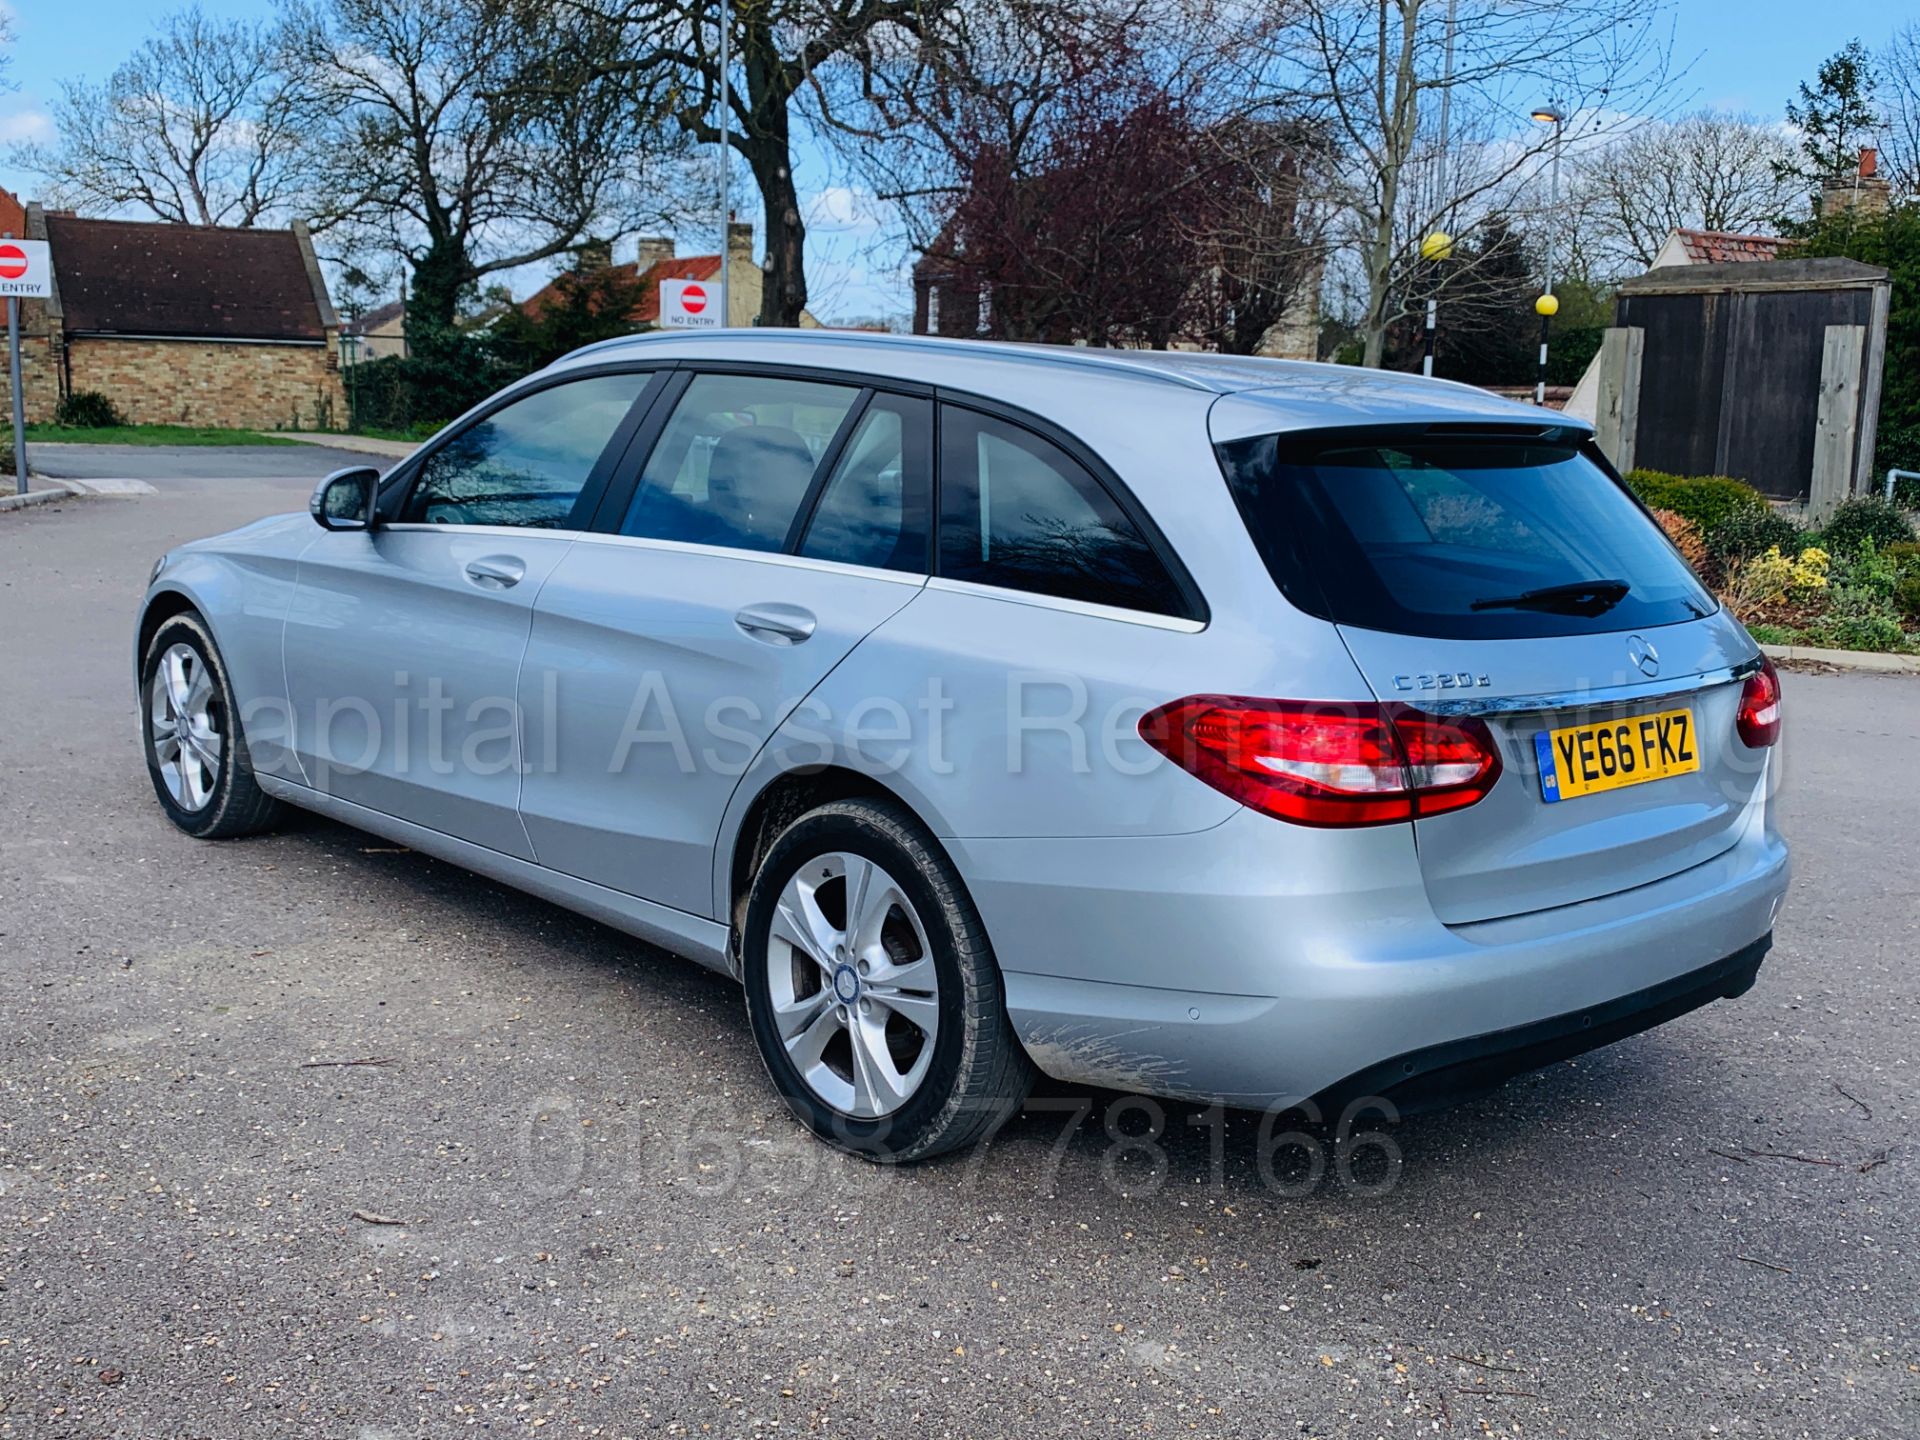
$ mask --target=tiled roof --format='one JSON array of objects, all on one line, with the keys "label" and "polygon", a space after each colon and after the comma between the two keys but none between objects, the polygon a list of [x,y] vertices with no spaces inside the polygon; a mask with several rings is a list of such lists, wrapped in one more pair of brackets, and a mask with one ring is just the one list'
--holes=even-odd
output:
[{"label": "tiled roof", "polygon": [[[641,274],[636,261],[610,267],[614,274],[627,282],[639,277],[647,286],[645,294],[627,317],[635,325],[657,323],[659,316],[658,281],[665,279],[710,280],[719,274],[720,258],[717,254],[676,258],[657,262]],[[538,319],[547,307],[557,302],[560,294],[557,280],[549,283],[521,304],[521,308],[531,319]]]},{"label": "tiled roof", "polygon": [[46,221],[54,272],[66,330],[81,333],[232,339],[321,341],[325,336],[321,314],[299,241],[291,230],[225,228],[92,219],[49,214]]},{"label": "tiled roof", "polygon": [[1680,238],[1689,262],[1695,264],[1715,264],[1767,261],[1776,260],[1782,241],[1779,237],[1681,228],[1673,232]]},{"label": "tiled roof", "polygon": [[364,335],[375,332],[381,327],[404,317],[405,306],[403,301],[395,300],[367,310],[356,319],[346,323],[344,327],[347,334]]}]

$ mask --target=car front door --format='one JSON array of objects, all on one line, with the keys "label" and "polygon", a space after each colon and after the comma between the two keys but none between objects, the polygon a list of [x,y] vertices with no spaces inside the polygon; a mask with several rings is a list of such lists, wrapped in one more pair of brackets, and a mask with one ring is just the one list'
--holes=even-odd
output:
[{"label": "car front door", "polygon": [[[602,534],[585,536],[560,562],[538,599],[519,691],[528,727],[522,817],[541,864],[696,915],[714,915],[713,850],[725,809],[740,777],[772,732],[861,639],[920,594],[928,572],[931,471],[931,403],[926,397],[873,391],[857,383],[762,374],[701,373],[681,380],[629,497],[611,493]],[[857,722],[860,717],[819,717],[822,727]]]},{"label": "car front door", "polygon": [[643,414],[650,374],[629,371],[582,376],[517,394],[445,437],[383,490],[381,522],[366,532],[328,532],[303,554],[285,629],[284,659],[296,753],[307,784],[334,797],[520,858],[533,858],[518,813],[523,734],[515,697],[534,599],[578,534]]}]

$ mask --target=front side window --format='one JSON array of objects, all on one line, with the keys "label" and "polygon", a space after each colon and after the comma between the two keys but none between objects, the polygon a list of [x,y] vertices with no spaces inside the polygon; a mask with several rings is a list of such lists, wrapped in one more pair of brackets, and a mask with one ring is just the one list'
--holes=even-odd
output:
[{"label": "front side window", "polygon": [[552,386],[515,400],[468,426],[425,458],[401,518],[416,523],[557,528],[568,526],[582,491],[606,448],[651,377],[644,372],[593,377]]},{"label": "front side window", "polygon": [[1233,496],[1264,561],[1290,600],[1312,614],[1358,628],[1438,638],[1522,638],[1571,635],[1673,624],[1711,613],[1715,604],[1646,513],[1579,447],[1579,436],[1467,437],[1385,431],[1254,437],[1217,446]]},{"label": "front side window", "polygon": [[1053,443],[1017,425],[961,407],[942,406],[939,565],[944,577],[1057,597],[1160,614],[1185,615],[1186,608],[1176,584],[1143,534],[1086,468]]},{"label": "front side window", "polygon": [[619,532],[624,535],[764,551],[783,550],[819,464],[861,392],[858,387],[751,375],[697,375],[688,385],[649,459]]},{"label": "front side window", "polygon": [[919,399],[877,394],[862,415],[816,505],[799,549],[801,555],[844,563],[925,574],[928,560],[928,518],[930,487],[930,403]]}]

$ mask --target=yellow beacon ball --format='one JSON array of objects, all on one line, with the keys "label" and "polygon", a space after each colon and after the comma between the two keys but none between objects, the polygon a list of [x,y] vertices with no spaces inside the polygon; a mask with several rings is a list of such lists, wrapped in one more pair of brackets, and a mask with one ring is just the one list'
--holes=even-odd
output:
[{"label": "yellow beacon ball", "polygon": [[1558,298],[1549,292],[1540,296],[1536,301],[1534,306],[1536,313],[1544,317],[1551,317],[1558,313],[1559,305]]},{"label": "yellow beacon ball", "polygon": [[1451,258],[1453,251],[1453,238],[1444,232],[1434,232],[1423,239],[1420,246],[1422,258],[1429,261],[1445,260]]}]

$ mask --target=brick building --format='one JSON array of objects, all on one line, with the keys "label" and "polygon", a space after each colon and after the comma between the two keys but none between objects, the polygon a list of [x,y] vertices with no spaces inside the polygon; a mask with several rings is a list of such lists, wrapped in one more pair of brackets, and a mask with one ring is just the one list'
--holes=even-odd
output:
[{"label": "brick building", "polygon": [[[345,423],[346,406],[339,373],[339,325],[305,229],[242,229],[89,219],[28,204],[24,214],[26,235],[49,241],[55,295],[23,304],[23,388],[29,422],[50,422],[62,396],[99,391],[129,422],[251,428],[334,428]],[[0,356],[0,397],[10,404],[10,380]]]}]

